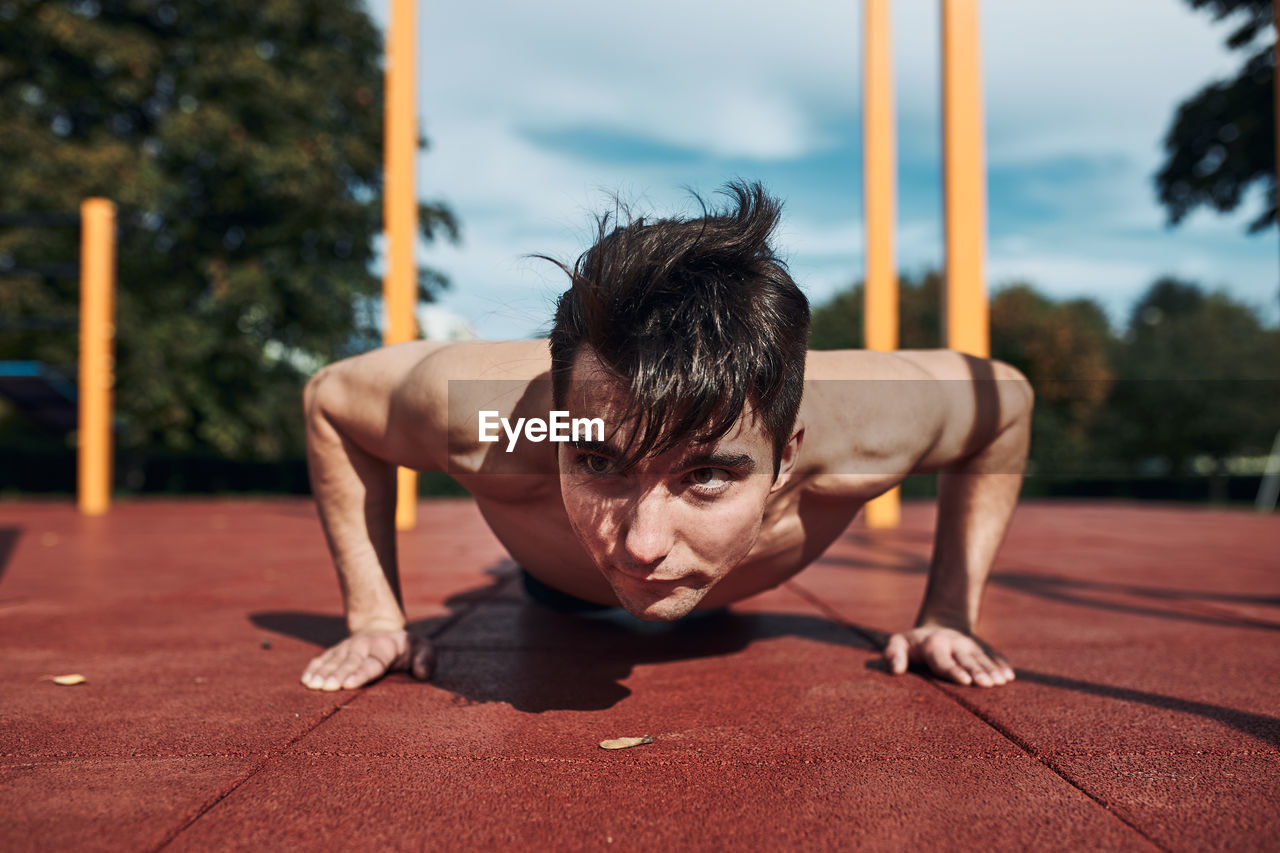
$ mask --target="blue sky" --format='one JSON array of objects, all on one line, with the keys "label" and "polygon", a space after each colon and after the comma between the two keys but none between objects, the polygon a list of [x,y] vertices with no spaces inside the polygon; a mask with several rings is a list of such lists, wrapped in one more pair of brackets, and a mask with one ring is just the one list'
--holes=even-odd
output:
[{"label": "blue sky", "polygon": [[[860,3],[835,4],[818,0],[650,0],[643,4],[484,0],[470,4],[420,3],[419,119],[432,147],[418,161],[419,196],[447,201],[461,217],[464,239],[460,246],[422,246],[420,260],[449,274],[454,286],[440,301],[488,338],[527,337],[543,329],[564,280],[554,267],[523,257],[536,251],[571,261],[587,245],[592,215],[616,191],[640,208],[661,215],[692,210],[686,186],[708,195],[733,176],[762,180],[787,205],[777,243],[812,302],[820,303],[862,276]],[[1243,225],[1258,209],[1256,199],[1234,217],[1199,212],[1177,229],[1168,229],[1152,188],[1164,134],[1176,104],[1210,80],[1229,75],[1241,61],[1222,46],[1228,27],[1176,0],[1077,0],[1071,4],[1026,0],[981,0],[989,195],[988,271],[992,289],[1023,280],[1058,298],[1091,296],[1121,323],[1134,299],[1160,274],[1183,275],[1257,306],[1270,324],[1279,321],[1280,250],[1275,232],[1249,237]],[[892,4],[899,140],[899,268],[910,273],[941,265],[942,257],[938,0],[898,0]],[[371,0],[374,18],[386,22],[390,0]]]}]

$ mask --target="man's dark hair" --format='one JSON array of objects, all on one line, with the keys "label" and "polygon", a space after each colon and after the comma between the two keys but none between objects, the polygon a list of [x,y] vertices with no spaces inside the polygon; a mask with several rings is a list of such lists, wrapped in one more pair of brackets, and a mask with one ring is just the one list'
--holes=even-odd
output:
[{"label": "man's dark hair", "polygon": [[807,300],[768,243],[780,217],[781,205],[758,184],[736,181],[721,190],[732,202],[725,210],[710,210],[700,197],[703,215],[697,218],[631,219],[610,229],[611,215],[598,216],[598,241],[570,269],[559,263],[572,282],[558,302],[550,340],[554,402],[563,410],[575,355],[584,344],[629,388],[630,406],[623,420],[636,426],[620,464],[626,468],[645,456],[661,454],[686,441],[710,443],[728,433],[749,402],[773,439],[775,477],[801,401],[810,312]]}]

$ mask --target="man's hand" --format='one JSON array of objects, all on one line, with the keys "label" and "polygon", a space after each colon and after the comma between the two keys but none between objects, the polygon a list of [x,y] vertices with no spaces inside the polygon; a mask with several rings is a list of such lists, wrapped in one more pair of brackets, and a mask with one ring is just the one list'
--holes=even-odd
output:
[{"label": "man's hand", "polygon": [[935,675],[965,685],[975,684],[982,687],[1000,686],[1014,679],[1014,671],[1003,656],[971,636],[950,628],[935,626],[922,626],[903,633],[895,634],[889,639],[883,654],[893,674],[903,674],[910,664],[926,664]]},{"label": "man's hand", "polygon": [[314,690],[334,691],[361,687],[392,671],[408,671],[415,678],[426,681],[430,676],[435,662],[435,651],[429,640],[411,634],[403,629],[393,630],[370,630],[358,632],[311,661],[301,677],[302,684]]}]

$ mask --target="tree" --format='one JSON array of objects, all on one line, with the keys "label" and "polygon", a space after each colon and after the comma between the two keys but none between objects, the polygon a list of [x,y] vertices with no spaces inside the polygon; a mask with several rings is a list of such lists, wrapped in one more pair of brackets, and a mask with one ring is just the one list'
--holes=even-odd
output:
[{"label": "tree", "polygon": [[1280,420],[1280,332],[1263,328],[1254,310],[1231,299],[1225,292],[1206,293],[1194,283],[1164,277],[1154,283],[1133,308],[1125,337],[1117,352],[1117,372],[1122,377],[1108,406],[1110,429],[1128,458],[1165,458],[1172,470],[1185,474],[1186,464],[1199,455],[1219,459],[1232,455],[1265,455]]},{"label": "tree", "polygon": [[[1089,299],[1055,301],[1022,282],[996,292],[990,306],[992,356],[1019,368],[1033,384],[1037,398],[1030,453],[1034,472],[1044,475],[1124,477],[1135,474],[1135,462],[1163,459],[1165,472],[1186,473],[1194,460],[1265,455],[1280,424],[1280,329],[1263,327],[1256,311],[1221,292],[1207,293],[1196,284],[1162,277],[1134,305],[1123,338],[1116,338],[1102,309]],[[858,347],[862,341],[862,285],[858,283],[814,309],[811,344],[816,349]],[[939,347],[938,274],[929,272],[917,281],[902,281],[903,348]]]},{"label": "tree", "polygon": [[[942,347],[941,303],[942,275],[937,271],[927,271],[915,278],[905,274],[898,281],[900,324],[900,347],[905,349]],[[811,322],[810,347],[821,350],[863,347],[863,305],[864,283],[858,282],[837,294],[828,302],[813,309]]]},{"label": "tree", "polygon": [[1096,450],[1093,432],[1111,390],[1114,374],[1111,364],[1111,330],[1104,312],[1097,304],[1085,298],[1059,303],[1037,292],[1030,284],[1020,283],[1004,288],[992,298],[990,312],[992,356],[1015,366],[1031,381],[1036,393],[1036,408],[1032,438],[1032,458],[1039,474],[1075,475],[1103,473],[1109,463]]},{"label": "tree", "polygon": [[1207,205],[1222,213],[1235,210],[1251,185],[1263,184],[1267,193],[1263,211],[1249,224],[1250,231],[1260,231],[1276,220],[1276,137],[1274,95],[1275,56],[1273,40],[1261,37],[1273,34],[1273,0],[1187,0],[1194,9],[1209,8],[1218,19],[1233,18],[1237,23],[1227,40],[1228,47],[1246,52],[1246,60],[1234,78],[1212,82],[1179,106],[1164,140],[1166,159],[1156,178],[1158,193],[1173,225],[1198,206]]},{"label": "tree", "polygon": [[[327,361],[374,340],[379,282],[370,271],[381,221],[383,102],[382,44],[379,32],[358,0],[0,0],[0,200],[0,211],[74,210],[86,195],[113,198],[121,208],[116,393],[121,445],[211,450],[227,456],[273,458],[301,451],[300,390],[308,365]],[[11,276],[0,280],[0,311],[8,317],[74,319],[76,282]],[[11,229],[0,232],[0,266],[76,258],[75,234],[51,230]],[[27,330],[0,338],[0,357],[33,357],[58,365],[74,365],[74,333]],[[421,206],[422,235],[457,237],[457,224],[446,206]],[[445,281],[428,269],[420,277],[420,297],[427,300]]]},{"label": "tree", "polygon": [[[1001,290],[990,302],[992,356],[1016,366],[1030,379],[1037,391],[1037,410],[1033,430],[1032,459],[1044,473],[1084,473],[1084,464],[1098,458],[1090,449],[1090,431],[1100,416],[1112,382],[1110,327],[1101,308],[1086,299],[1057,304],[1024,283]],[[929,271],[916,278],[899,279],[901,347],[905,349],[943,347],[941,299],[943,280],[941,272]],[[863,346],[863,284],[859,282],[813,310],[810,344],[815,349],[855,348]]]}]

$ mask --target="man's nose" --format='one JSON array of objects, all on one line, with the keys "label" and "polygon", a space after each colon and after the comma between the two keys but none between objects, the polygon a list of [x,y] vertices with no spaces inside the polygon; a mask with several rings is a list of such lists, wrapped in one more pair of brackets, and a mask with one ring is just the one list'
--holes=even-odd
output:
[{"label": "man's nose", "polygon": [[672,549],[674,536],[670,508],[667,504],[667,496],[659,489],[651,489],[639,495],[631,505],[623,539],[626,552],[638,567],[652,566],[662,561]]}]

